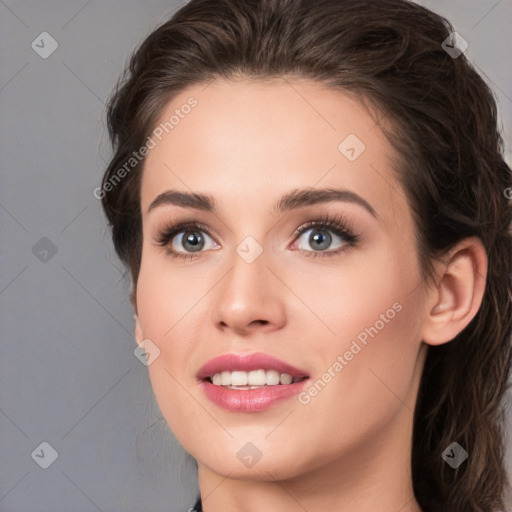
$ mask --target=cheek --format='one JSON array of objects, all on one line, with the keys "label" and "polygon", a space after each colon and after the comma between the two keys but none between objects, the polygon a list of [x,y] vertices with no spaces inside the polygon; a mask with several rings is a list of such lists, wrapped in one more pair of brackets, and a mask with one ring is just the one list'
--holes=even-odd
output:
[{"label": "cheek", "polygon": [[202,411],[190,397],[190,383],[196,370],[191,363],[195,347],[194,342],[198,337],[197,327],[200,323],[195,315],[198,310],[194,307],[206,291],[198,288],[203,281],[199,280],[190,286],[190,276],[186,277],[180,272],[171,272],[171,265],[153,258],[147,258],[141,267],[137,287],[137,300],[139,316],[144,338],[148,338],[160,349],[160,355],[147,367],[155,398],[170,428],[179,440],[187,445],[187,439],[195,439],[204,432],[200,426],[205,419],[201,416]]},{"label": "cheek", "polygon": [[[399,251],[389,246],[368,253],[358,252],[348,258],[346,267],[326,274],[325,268],[314,270],[310,269],[308,277],[309,285],[302,279],[297,278],[293,288],[315,315],[307,313],[299,329],[304,346],[314,347],[314,356],[321,381],[318,388],[322,390],[312,408],[319,407],[318,414],[330,403],[337,405],[329,407],[334,415],[347,421],[345,414],[370,407],[376,421],[402,405],[397,397],[406,400],[415,370],[418,352],[421,343],[420,326],[421,297],[418,292],[421,278],[413,249]],[[324,388],[322,382],[328,382]]]},{"label": "cheek", "polygon": [[174,374],[176,368],[184,365],[192,348],[193,340],[197,338],[197,333],[193,332],[192,326],[197,325],[194,315],[197,311],[194,306],[205,292],[199,289],[202,281],[191,283],[190,276],[180,271],[173,271],[172,265],[162,257],[146,257],[142,262],[137,285],[137,298],[138,314],[144,338],[149,338],[160,349],[160,356],[148,368],[152,378],[158,372],[162,373],[162,378],[171,378],[164,371]]},{"label": "cheek", "polygon": [[283,280],[288,284],[300,301],[291,296],[289,302],[295,308],[303,310],[301,329],[316,329],[319,335],[313,340],[304,340],[336,350],[342,349],[361,332],[363,341],[365,329],[376,325],[378,332],[398,331],[404,329],[404,323],[396,318],[409,317],[413,312],[396,312],[408,303],[412,306],[415,295],[412,291],[422,282],[413,248],[398,250],[392,242],[385,244],[374,244],[370,249],[349,251],[335,264],[314,264],[301,262],[297,269],[289,265],[290,270],[283,268],[281,273]]},{"label": "cheek", "polygon": [[203,274],[196,277],[194,270],[180,267],[163,254],[158,254],[147,251],[143,256],[137,286],[137,302],[139,314],[145,337],[152,337],[165,343],[176,337],[175,333],[190,325],[189,318],[194,315],[195,305],[207,291],[207,284]]}]

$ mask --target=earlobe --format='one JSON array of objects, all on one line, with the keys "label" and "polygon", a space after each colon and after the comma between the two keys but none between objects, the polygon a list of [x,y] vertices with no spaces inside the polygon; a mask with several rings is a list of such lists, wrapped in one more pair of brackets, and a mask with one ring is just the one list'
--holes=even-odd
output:
[{"label": "earlobe", "polygon": [[135,340],[140,347],[143,342],[144,337],[142,331],[142,330],[138,316],[138,312],[136,298],[136,287],[132,281],[130,292],[130,301],[132,305],[134,312],[133,317],[135,321]]},{"label": "earlobe", "polygon": [[426,305],[427,312],[422,331],[422,338],[425,343],[432,345],[439,345],[453,340],[471,321],[477,313],[481,305],[485,289],[487,272],[487,257],[485,249],[478,237],[471,237],[463,240],[449,252],[444,262],[440,267],[437,284],[429,290],[429,298]]},{"label": "earlobe", "polygon": [[144,337],[143,336],[142,329],[140,325],[140,322],[138,318],[137,314],[134,314],[135,326],[135,339],[138,345],[141,346],[143,342]]},{"label": "earlobe", "polygon": [[136,286],[132,281],[130,289],[129,299],[134,311],[136,316],[138,313],[137,306],[136,293],[137,291]]}]

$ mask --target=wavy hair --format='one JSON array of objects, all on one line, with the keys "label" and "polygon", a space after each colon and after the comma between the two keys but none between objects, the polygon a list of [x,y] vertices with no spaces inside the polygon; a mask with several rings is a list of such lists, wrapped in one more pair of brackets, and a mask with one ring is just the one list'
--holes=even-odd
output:
[{"label": "wavy hair", "polygon": [[[440,346],[429,346],[415,410],[412,446],[412,477],[415,495],[423,511],[492,512],[504,510],[504,492],[509,486],[504,461],[505,416],[502,402],[510,373],[512,314],[512,205],[507,197],[512,191],[512,171],[503,158],[503,141],[498,127],[496,102],[492,91],[463,54],[453,58],[441,46],[454,29],[446,19],[408,0],[192,0],[150,34],[133,54],[110,99],[106,116],[114,154],[103,177],[102,205],[111,227],[115,251],[130,270],[134,287],[131,299],[136,309],[134,295],[141,259],[140,182],[144,158],[114,186],[106,187],[123,164],[145,143],[166,103],[189,86],[220,78],[266,79],[276,77],[306,78],[354,95],[375,106],[386,122],[379,126],[397,153],[394,170],[404,189],[415,220],[421,269],[426,279],[432,278],[433,261],[465,237],[479,236],[487,252],[489,269],[482,305],[471,323],[450,342]],[[455,470],[446,464],[440,455],[454,440],[467,450],[469,458]]]}]

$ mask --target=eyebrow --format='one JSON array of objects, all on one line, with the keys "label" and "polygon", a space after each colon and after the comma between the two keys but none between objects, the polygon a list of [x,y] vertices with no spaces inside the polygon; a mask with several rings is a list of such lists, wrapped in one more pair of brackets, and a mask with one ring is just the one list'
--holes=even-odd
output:
[{"label": "eyebrow", "polygon": [[[272,209],[276,213],[284,212],[310,205],[337,201],[354,203],[366,209],[373,217],[378,218],[376,211],[367,201],[353,191],[344,189],[324,188],[320,189],[316,188],[306,188],[302,189],[295,189],[282,196]],[[148,208],[147,213],[159,206],[169,204],[181,207],[201,210],[209,212],[217,213],[217,207],[213,196],[199,193],[192,193],[174,190],[168,190],[157,196],[152,202]]]}]

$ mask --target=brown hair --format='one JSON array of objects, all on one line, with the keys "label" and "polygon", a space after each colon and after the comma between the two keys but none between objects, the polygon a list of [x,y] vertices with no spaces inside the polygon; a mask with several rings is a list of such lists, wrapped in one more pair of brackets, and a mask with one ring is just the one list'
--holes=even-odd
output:
[{"label": "brown hair", "polygon": [[[512,236],[510,232],[512,205],[505,195],[512,190],[512,171],[503,159],[503,142],[497,126],[497,108],[493,93],[463,55],[453,58],[441,46],[454,29],[446,19],[408,0],[192,0],[149,36],[135,52],[108,105],[108,127],[115,153],[103,177],[102,206],[111,225],[116,253],[129,268],[136,287],[141,258],[140,182],[144,158],[114,186],[107,187],[116,173],[145,142],[167,102],[189,86],[221,77],[269,78],[286,76],[310,79],[356,95],[375,104],[393,129],[380,126],[397,153],[396,169],[416,221],[418,252],[425,278],[432,277],[432,260],[467,236],[479,236],[487,252],[489,268],[483,304],[472,322],[450,343],[429,347],[415,411],[412,454],[412,477],[416,498],[424,511],[487,512],[504,510],[503,494],[508,483],[504,462],[504,412],[500,403],[507,387],[511,358],[512,300]],[[440,455],[455,440],[469,453],[469,458],[455,470],[446,464]]]}]

